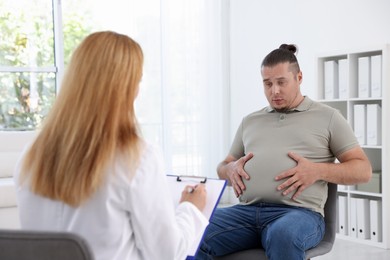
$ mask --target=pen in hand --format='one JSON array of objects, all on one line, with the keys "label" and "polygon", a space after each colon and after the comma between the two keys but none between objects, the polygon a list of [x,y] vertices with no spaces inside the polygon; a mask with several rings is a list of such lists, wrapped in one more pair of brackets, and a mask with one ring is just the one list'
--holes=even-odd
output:
[{"label": "pen in hand", "polygon": [[204,184],[197,184],[199,185],[191,186],[189,185],[185,187],[182,193],[182,198],[181,196],[180,202],[188,201],[189,202],[194,204],[198,209],[202,211],[204,208],[206,204],[206,199],[207,193]]}]

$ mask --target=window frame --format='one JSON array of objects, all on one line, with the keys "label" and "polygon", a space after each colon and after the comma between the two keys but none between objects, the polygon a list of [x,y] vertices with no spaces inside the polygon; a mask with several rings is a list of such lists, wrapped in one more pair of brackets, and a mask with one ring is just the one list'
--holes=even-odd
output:
[{"label": "window frame", "polygon": [[21,67],[11,66],[4,66],[0,65],[0,72],[7,73],[15,73],[19,72],[24,73],[56,73],[56,93],[58,93],[59,88],[62,78],[64,71],[64,53],[63,48],[62,25],[62,13],[61,0],[51,0],[52,4],[53,30],[54,29],[53,35],[54,37],[54,62],[53,66],[45,66],[37,67],[25,66]]},{"label": "window frame", "polygon": [[[53,66],[33,67],[22,67],[0,66],[0,72],[8,72],[12,73],[16,72],[39,73],[54,73],[55,77],[55,94],[57,95],[60,89],[65,67],[63,25],[63,11],[62,0],[51,0],[52,7],[53,33],[54,40],[53,45],[54,62]],[[221,126],[219,122],[217,127],[222,136],[217,137],[218,140],[210,138],[201,142],[208,142],[212,140],[216,142],[216,146],[210,144],[207,161],[201,162],[201,167],[200,172],[208,176],[215,177],[216,173],[211,169],[215,169],[215,162],[219,161],[225,152],[230,141],[230,131],[225,131],[230,129],[229,114],[224,111],[229,111],[229,79],[228,74],[229,66],[227,65],[222,67],[222,80],[224,85],[228,87],[223,89],[221,107],[217,106],[218,114],[222,115]],[[164,87],[167,83],[166,81],[164,61],[164,53],[162,50],[161,55],[161,86],[163,90],[161,93],[161,147],[165,156],[165,166],[169,173],[177,173],[172,170],[173,158],[176,154],[173,146],[171,133],[172,129],[170,112],[167,108],[170,103],[170,99],[169,88]],[[222,13],[223,27],[222,37],[228,40],[229,36],[229,29],[228,25],[229,13],[229,4],[222,2]],[[225,62],[229,60],[229,51],[228,45],[223,46],[222,56]],[[187,171],[191,171],[192,167],[191,162],[186,161],[186,169],[179,173],[187,174]],[[164,15],[160,17],[161,27],[162,28],[166,18]],[[23,129],[4,129],[4,131],[23,131]],[[166,8],[163,0],[161,0],[161,8]],[[189,160],[199,160],[199,158],[186,158]],[[160,48],[164,49],[164,43],[163,39]],[[197,155],[205,156],[202,151]],[[204,145],[199,142],[198,146]],[[164,34],[160,36],[164,39]],[[189,151],[193,148],[189,147]],[[217,117],[215,121],[219,120]]]}]

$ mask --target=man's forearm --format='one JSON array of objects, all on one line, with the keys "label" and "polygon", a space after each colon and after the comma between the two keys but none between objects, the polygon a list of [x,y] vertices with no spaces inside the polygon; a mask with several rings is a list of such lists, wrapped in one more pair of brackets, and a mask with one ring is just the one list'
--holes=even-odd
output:
[{"label": "man's forearm", "polygon": [[220,179],[224,179],[230,181],[228,180],[227,171],[227,165],[228,163],[226,161],[222,161],[222,162],[218,164],[217,169],[217,173]]},{"label": "man's forearm", "polygon": [[327,163],[319,164],[320,179],[333,183],[344,185],[352,185],[360,183],[364,183],[369,181],[372,175],[372,171],[370,163],[364,160],[359,159],[356,159],[341,163]]}]

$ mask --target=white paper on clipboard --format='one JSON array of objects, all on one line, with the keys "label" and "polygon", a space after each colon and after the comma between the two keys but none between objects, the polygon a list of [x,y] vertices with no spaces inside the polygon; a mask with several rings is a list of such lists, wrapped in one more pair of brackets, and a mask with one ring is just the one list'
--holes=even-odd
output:
[{"label": "white paper on clipboard", "polygon": [[[226,186],[226,180],[217,179],[195,176],[185,176],[171,175],[167,175],[167,180],[173,197],[174,205],[177,206],[180,200],[182,192],[185,188],[185,187],[189,185],[193,186],[203,182],[206,187],[207,195],[205,208],[202,212],[206,217],[209,221],[211,217],[218,204],[221,197]],[[203,235],[203,233],[195,242],[188,255],[189,255],[187,259],[191,259],[195,254],[198,248]]]}]

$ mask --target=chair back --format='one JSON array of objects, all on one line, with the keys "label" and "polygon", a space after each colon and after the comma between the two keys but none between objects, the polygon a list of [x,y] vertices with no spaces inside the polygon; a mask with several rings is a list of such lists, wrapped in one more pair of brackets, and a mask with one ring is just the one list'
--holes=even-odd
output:
[{"label": "chair back", "polygon": [[0,259],[5,260],[11,259],[24,260],[54,260],[94,260],[93,255],[87,242],[77,234],[66,232],[52,232],[17,230],[0,230]]},{"label": "chair back", "polygon": [[328,197],[324,207],[324,213],[325,215],[324,219],[325,223],[325,233],[323,238],[321,242],[315,247],[306,251],[306,258],[310,259],[310,258],[321,255],[325,254],[331,251],[335,240],[336,235],[337,221],[337,217],[336,213],[337,209],[337,184],[332,183],[328,183]]}]

